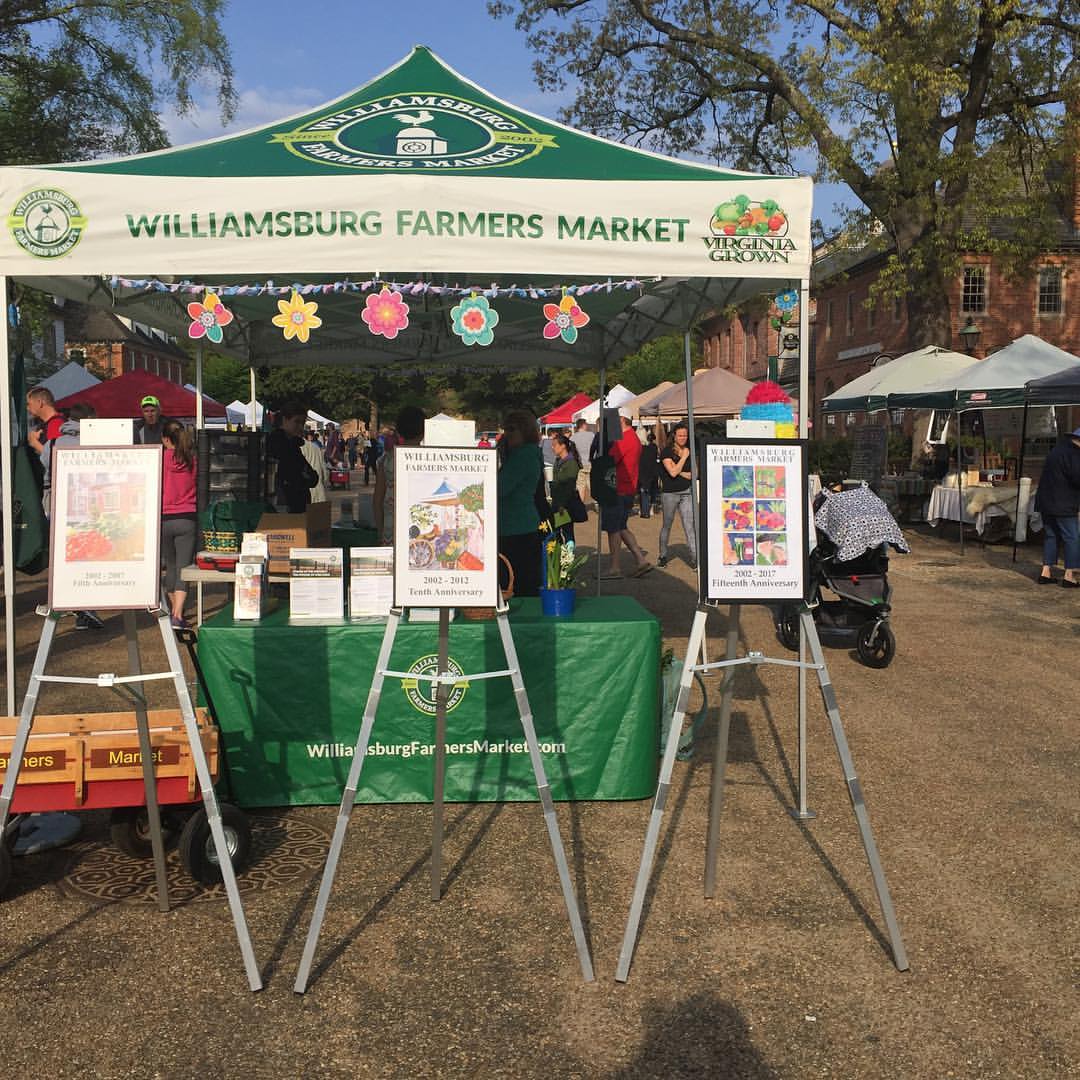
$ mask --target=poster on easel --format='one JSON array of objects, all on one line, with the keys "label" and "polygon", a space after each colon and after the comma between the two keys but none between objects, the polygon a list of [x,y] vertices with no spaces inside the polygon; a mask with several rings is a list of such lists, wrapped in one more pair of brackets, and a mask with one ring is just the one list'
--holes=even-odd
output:
[{"label": "poster on easel", "polygon": [[53,469],[50,546],[49,603],[54,611],[157,608],[161,597],[160,552],[162,452],[161,446],[93,447],[58,447],[53,448]]},{"label": "poster on easel", "polygon": [[700,516],[704,557],[700,579],[702,601],[729,603],[768,603],[803,599],[808,577],[808,524],[807,443],[786,439],[704,441],[701,447]]},{"label": "poster on easel", "polygon": [[395,447],[394,452],[394,605],[414,608],[496,607],[499,595],[497,575],[497,461],[494,449],[451,447]]}]

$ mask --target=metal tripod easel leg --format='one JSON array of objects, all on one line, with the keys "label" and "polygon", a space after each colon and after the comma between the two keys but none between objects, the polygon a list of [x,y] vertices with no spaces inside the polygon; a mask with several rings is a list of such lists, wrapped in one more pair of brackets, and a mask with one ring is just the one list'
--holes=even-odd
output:
[{"label": "metal tripod easel leg", "polygon": [[125,677],[106,674],[95,677],[48,676],[45,671],[59,616],[56,612],[42,608],[45,620],[12,748],[11,760],[0,794],[0,836],[5,826],[32,726],[41,685],[45,682],[84,684],[114,690],[134,700],[148,812],[150,819],[160,906],[169,904],[165,878],[164,847],[161,835],[145,698],[140,687],[143,682],[168,679],[173,681],[227,894],[250,988],[260,990],[262,982],[255,960],[202,741],[168,614],[168,607],[163,604],[153,614],[157,619],[169,665],[169,672],[142,674],[138,650],[134,610],[123,612],[131,674]]},{"label": "metal tripod easel leg", "polygon": [[837,700],[825,662],[815,623],[810,612],[801,614],[802,633],[809,645],[814,666],[817,670],[823,703],[830,722],[833,738],[873,879],[883,917],[887,927],[895,965],[901,971],[908,969],[909,965],[890,893],[876,846],[861,788],[853,763],[840,716]]},{"label": "metal tripod easel leg", "polygon": [[809,644],[812,662],[765,658],[764,654],[752,652],[740,659],[735,656],[739,633],[739,605],[732,605],[728,626],[726,659],[712,663],[696,663],[703,650],[706,609],[699,606],[692,625],[676,709],[672,721],[617,968],[616,980],[626,982],[637,938],[643,904],[649,881],[664,809],[669,791],[678,735],[687,707],[691,682],[696,672],[728,667],[722,699],[711,796],[705,887],[706,898],[713,895],[719,823],[723,803],[733,675],[735,666],[768,664],[816,670],[834,739],[889,936],[895,964],[899,970],[907,970],[909,966],[885,877],[878,855],[860,785],[854,769],[814,621],[809,610],[800,614],[801,636]]},{"label": "metal tripod easel leg", "polygon": [[[426,678],[415,674],[390,671],[388,664],[403,609],[392,609],[387,623],[338,815],[294,986],[296,994],[306,991],[350,816],[352,811],[385,677]],[[508,609],[503,605],[496,610],[508,670],[467,675],[468,680],[510,676],[551,840],[584,979],[593,980],[593,971],[548,786],[541,761],[530,709],[507,619]],[[430,679],[436,683],[436,738],[438,743],[445,744],[445,697],[456,678],[448,673],[448,611],[440,611],[440,648],[439,672]],[[435,801],[431,891],[432,899],[439,899],[441,887],[442,803],[443,774],[436,759],[434,791]],[[443,722],[440,729],[438,721],[440,695],[443,707]]]}]

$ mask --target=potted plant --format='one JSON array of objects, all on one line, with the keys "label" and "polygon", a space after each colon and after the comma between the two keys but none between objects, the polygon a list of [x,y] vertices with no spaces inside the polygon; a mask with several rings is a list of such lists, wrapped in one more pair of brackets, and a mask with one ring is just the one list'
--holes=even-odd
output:
[{"label": "potted plant", "polygon": [[543,614],[566,617],[573,614],[576,598],[576,586],[579,572],[587,560],[587,556],[576,551],[574,542],[570,540],[565,541],[556,535],[545,541],[545,569],[546,587],[541,587],[540,594]]}]

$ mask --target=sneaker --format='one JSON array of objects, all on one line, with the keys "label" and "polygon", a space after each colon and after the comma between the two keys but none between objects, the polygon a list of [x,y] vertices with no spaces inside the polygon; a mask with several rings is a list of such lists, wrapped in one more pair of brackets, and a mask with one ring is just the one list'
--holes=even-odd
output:
[{"label": "sneaker", "polygon": [[98,630],[103,629],[105,624],[95,613],[88,611],[77,612],[75,627],[76,630],[84,630],[93,629]]},{"label": "sneaker", "polygon": [[662,555],[657,558],[656,562],[656,566],[661,568],[666,567],[668,560],[666,555]]},{"label": "sneaker", "polygon": [[170,616],[171,626],[174,630],[189,629],[191,624],[184,617]]}]

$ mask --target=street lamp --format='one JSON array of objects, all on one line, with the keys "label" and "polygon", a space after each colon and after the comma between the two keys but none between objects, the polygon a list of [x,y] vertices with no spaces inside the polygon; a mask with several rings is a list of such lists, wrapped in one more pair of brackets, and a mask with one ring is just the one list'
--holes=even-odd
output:
[{"label": "street lamp", "polygon": [[959,336],[968,355],[975,357],[978,344],[981,333],[981,328],[976,324],[972,315],[968,315],[966,322],[963,328],[958,331]]}]

